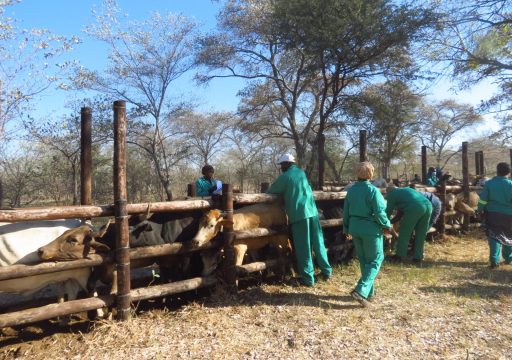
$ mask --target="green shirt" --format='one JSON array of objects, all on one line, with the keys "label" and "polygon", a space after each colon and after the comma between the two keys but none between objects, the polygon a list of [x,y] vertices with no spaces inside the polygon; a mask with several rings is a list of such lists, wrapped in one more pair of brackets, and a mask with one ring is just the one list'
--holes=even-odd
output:
[{"label": "green shirt", "polygon": [[214,179],[208,180],[203,177],[202,177],[196,180],[196,196],[209,196],[212,194],[208,191],[213,187],[216,186],[216,182]]},{"label": "green shirt", "polygon": [[438,184],[438,180],[436,174],[434,173],[430,175],[431,176],[427,178],[426,183],[429,186],[436,186]]},{"label": "green shirt", "polygon": [[317,216],[318,214],[311,187],[303,170],[293,164],[291,167],[277,178],[267,191],[267,193],[274,194],[282,194],[284,198],[285,208],[288,218],[289,223],[293,223],[312,217]]},{"label": "green shirt", "polygon": [[416,212],[419,205],[427,206],[431,206],[430,201],[421,194],[416,190],[411,188],[395,188],[388,193],[386,198],[387,202],[386,212],[389,217],[396,208],[405,213],[409,211]]},{"label": "green shirt", "polygon": [[386,207],[386,203],[379,189],[378,189],[367,180],[360,180],[353,185],[348,191],[344,201],[343,216],[343,228],[345,233],[350,233],[350,226],[355,226],[351,220],[352,219],[357,218],[362,220],[366,220],[376,225],[380,229],[384,228],[389,229],[391,226],[390,222],[385,212]]},{"label": "green shirt", "polygon": [[502,176],[496,176],[485,182],[484,187],[479,195],[480,199],[478,205],[478,210],[481,210],[500,213],[508,215],[512,215],[512,181],[506,177]]}]

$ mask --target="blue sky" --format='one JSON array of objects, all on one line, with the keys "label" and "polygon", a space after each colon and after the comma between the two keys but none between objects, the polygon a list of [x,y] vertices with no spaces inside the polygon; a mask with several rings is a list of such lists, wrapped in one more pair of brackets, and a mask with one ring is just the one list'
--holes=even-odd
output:
[{"label": "blue sky", "polygon": [[[9,8],[7,14],[17,19],[20,26],[27,28],[45,28],[57,34],[68,36],[77,35],[84,41],[70,54],[71,58],[78,59],[86,67],[100,70],[105,65],[107,58],[107,53],[101,43],[88,37],[81,31],[84,26],[93,22],[92,7],[101,5],[101,0],[25,0]],[[196,19],[201,25],[203,31],[214,27],[216,22],[215,16],[219,8],[219,4],[215,1],[205,0],[118,0],[120,7],[133,18],[140,19],[147,17],[151,11],[158,11],[164,13],[168,11],[181,13],[186,16]],[[184,94],[196,100],[200,105],[200,109],[207,111],[211,110],[228,111],[236,110],[238,102],[236,95],[237,91],[243,87],[243,82],[237,79],[218,79],[213,81],[206,87],[196,85],[190,77],[181,79],[177,84],[180,94]],[[468,91],[454,93],[448,80],[440,80],[432,89],[428,98],[438,100],[448,98],[454,98],[461,102],[477,105],[484,99],[490,96],[495,89],[488,81]],[[62,91],[48,91],[37,106],[36,116],[55,115],[69,112],[64,107],[68,98],[81,95],[67,93]],[[490,121],[484,128],[495,125]]]}]

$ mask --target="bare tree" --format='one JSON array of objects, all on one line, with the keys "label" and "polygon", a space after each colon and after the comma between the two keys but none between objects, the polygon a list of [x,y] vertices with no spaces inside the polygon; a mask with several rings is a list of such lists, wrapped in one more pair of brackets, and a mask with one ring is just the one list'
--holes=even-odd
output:
[{"label": "bare tree", "polygon": [[172,199],[171,181],[173,168],[185,150],[181,149],[176,151],[172,148],[180,143],[172,142],[175,132],[172,120],[174,112],[183,106],[178,103],[171,104],[170,93],[172,83],[194,67],[192,59],[195,24],[181,15],[153,13],[148,19],[141,21],[122,21],[119,9],[115,0],[104,0],[104,9],[96,14],[96,23],[86,28],[86,32],[93,37],[104,42],[110,48],[108,68],[102,73],[81,68],[77,70],[74,80],[78,87],[96,90],[116,98],[125,100],[134,107],[132,119],[140,122],[133,130],[143,129],[139,136],[132,136],[132,142],[148,153],[152,161],[168,200]]},{"label": "bare tree", "polygon": [[446,157],[444,163],[442,164],[449,142],[458,134],[464,130],[469,129],[484,120],[470,104],[460,104],[453,100],[445,100],[438,103],[428,104],[424,104],[420,108],[418,115],[421,122],[421,132],[417,134],[417,138],[421,141],[422,145],[426,146],[435,156],[436,165],[443,168],[450,159],[452,157],[459,152],[459,150],[453,151]]}]

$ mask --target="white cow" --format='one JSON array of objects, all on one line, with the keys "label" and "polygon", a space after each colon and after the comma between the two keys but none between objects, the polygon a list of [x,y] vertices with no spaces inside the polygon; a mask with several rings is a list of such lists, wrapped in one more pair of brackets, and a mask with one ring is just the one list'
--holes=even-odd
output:
[{"label": "white cow", "polygon": [[[80,220],[35,221],[18,223],[0,223],[0,266],[7,266],[15,264],[28,264],[41,262],[38,256],[38,249],[54,240],[67,230],[81,225]],[[63,301],[65,293],[69,300],[75,300],[80,289],[87,290],[87,281],[91,272],[90,268],[82,268],[15,279],[0,281],[0,292],[29,295],[50,284],[59,284],[59,302]]]}]

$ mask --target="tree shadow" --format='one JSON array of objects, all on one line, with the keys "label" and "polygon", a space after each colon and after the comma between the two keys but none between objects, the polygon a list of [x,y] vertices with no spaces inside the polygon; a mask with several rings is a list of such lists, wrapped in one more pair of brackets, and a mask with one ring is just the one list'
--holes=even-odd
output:
[{"label": "tree shadow", "polygon": [[321,295],[304,292],[268,292],[259,287],[245,289],[235,295],[230,295],[222,293],[218,293],[205,301],[204,305],[209,307],[246,306],[268,305],[273,306],[301,306],[316,307],[339,310],[343,310],[360,308],[361,306],[355,302],[353,298],[349,296],[327,295]]},{"label": "tree shadow", "polygon": [[504,285],[487,285],[468,282],[457,286],[449,286],[445,287],[439,286],[434,286],[420,287],[419,290],[429,293],[450,293],[456,296],[471,298],[494,299],[499,299],[502,297],[512,295],[512,287]]}]

